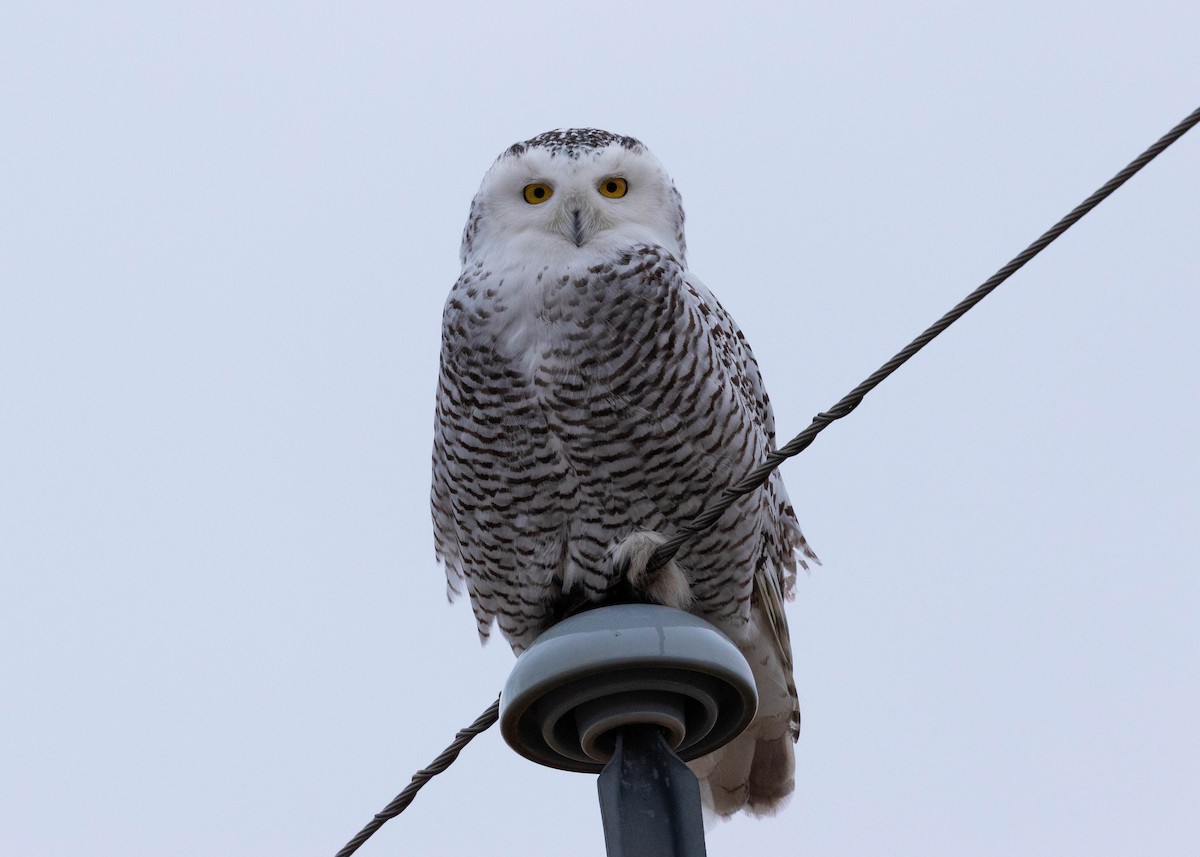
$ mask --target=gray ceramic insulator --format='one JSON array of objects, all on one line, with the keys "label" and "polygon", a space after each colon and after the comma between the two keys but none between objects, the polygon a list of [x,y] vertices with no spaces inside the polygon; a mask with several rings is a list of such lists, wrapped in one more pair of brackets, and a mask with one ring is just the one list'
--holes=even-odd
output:
[{"label": "gray ceramic insulator", "polygon": [[757,709],[757,696],[751,669],[734,644],[714,626],[694,615],[658,605],[633,604],[601,607],[570,617],[541,635],[519,658],[501,694],[500,721],[502,734],[512,748],[531,760],[554,768],[597,773],[612,755],[616,729],[644,723],[660,727],[673,750],[685,761],[707,754],[733,739],[747,726]]}]

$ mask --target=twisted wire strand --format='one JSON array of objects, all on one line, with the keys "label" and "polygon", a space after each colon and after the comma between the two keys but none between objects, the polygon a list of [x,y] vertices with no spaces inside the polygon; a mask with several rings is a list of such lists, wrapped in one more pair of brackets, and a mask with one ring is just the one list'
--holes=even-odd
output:
[{"label": "twisted wire strand", "polygon": [[426,767],[416,772],[408,785],[353,838],[337,853],[336,857],[349,857],[387,821],[404,811],[411,803],[418,791],[434,776],[446,770],[456,759],[461,751],[472,739],[492,726],[498,720],[499,699],[497,699],[469,726],[459,731],[453,742]]},{"label": "twisted wire strand", "polygon": [[[1187,117],[1003,267],[827,411],[818,413],[807,428],[781,448],[769,454],[764,462],[738,482],[724,490],[714,503],[684,525],[652,554],[648,567],[653,570],[668,562],[689,539],[711,527],[737,499],[758,488],[783,461],[798,454],[812,444],[818,434],[831,424],[851,413],[868,393],[1102,201],[1200,121],[1200,107]],[[416,794],[431,778],[447,769],[457,758],[463,747],[498,720],[499,698],[469,726],[459,731],[454,740],[429,766],[416,772],[408,786],[337,853],[336,857],[349,857],[387,821],[404,811],[411,803]]]},{"label": "twisted wire strand", "polygon": [[798,454],[812,444],[818,434],[834,422],[850,414],[868,393],[1090,211],[1200,121],[1200,107],[1193,112],[998,271],[828,410],[818,413],[807,428],[782,447],[768,455],[764,462],[738,482],[725,489],[714,503],[689,522],[682,525],[674,535],[656,549],[649,560],[648,568],[653,571],[671,560],[688,540],[713,526],[736,500],[758,488],[783,461]]}]

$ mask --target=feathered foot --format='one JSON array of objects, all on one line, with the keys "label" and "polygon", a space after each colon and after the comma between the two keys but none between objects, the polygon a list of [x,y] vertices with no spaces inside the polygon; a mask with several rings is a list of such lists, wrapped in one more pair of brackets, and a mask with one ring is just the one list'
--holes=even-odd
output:
[{"label": "feathered foot", "polygon": [[673,608],[686,610],[693,601],[689,583],[683,571],[675,561],[671,560],[660,568],[649,570],[648,565],[652,554],[667,539],[659,534],[651,531],[638,531],[617,542],[610,550],[609,555],[614,571],[626,580],[633,592],[652,602]]}]

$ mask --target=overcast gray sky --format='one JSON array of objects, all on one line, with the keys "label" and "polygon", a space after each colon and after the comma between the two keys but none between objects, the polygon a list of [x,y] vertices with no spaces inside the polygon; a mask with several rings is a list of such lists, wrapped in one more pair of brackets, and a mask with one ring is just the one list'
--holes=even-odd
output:
[{"label": "overcast gray sky", "polygon": [[[456,275],[459,234],[479,179],[502,148],[550,128],[587,125],[641,137],[673,174],[687,207],[690,264],[739,321],[759,356],[784,438],[791,436],[1200,103],[1200,5],[1193,2],[1096,2],[756,4],[638,3],[8,3],[0,10],[0,679],[0,850],[7,854],[331,855],[495,696],[513,661],[501,641],[480,650],[467,604],[446,605],[426,505],[441,304]],[[802,525],[825,565],[801,579],[790,611],[804,721],[794,801],[776,819],[725,823],[709,834],[709,855],[1192,854],[1200,837],[1200,447],[1195,426],[1200,385],[1200,132],[1191,133],[783,468]],[[492,730],[360,854],[604,854],[593,777],[544,770],[512,754]]]}]

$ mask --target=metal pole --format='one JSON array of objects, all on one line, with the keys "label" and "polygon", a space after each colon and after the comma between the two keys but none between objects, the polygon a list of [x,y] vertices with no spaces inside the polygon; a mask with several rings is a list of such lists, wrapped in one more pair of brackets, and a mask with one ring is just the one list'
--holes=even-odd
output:
[{"label": "metal pole", "polygon": [[614,754],[598,777],[598,790],[608,857],[705,857],[706,853],[699,784],[696,777],[670,747],[660,729],[650,724],[623,727],[617,734]]}]

